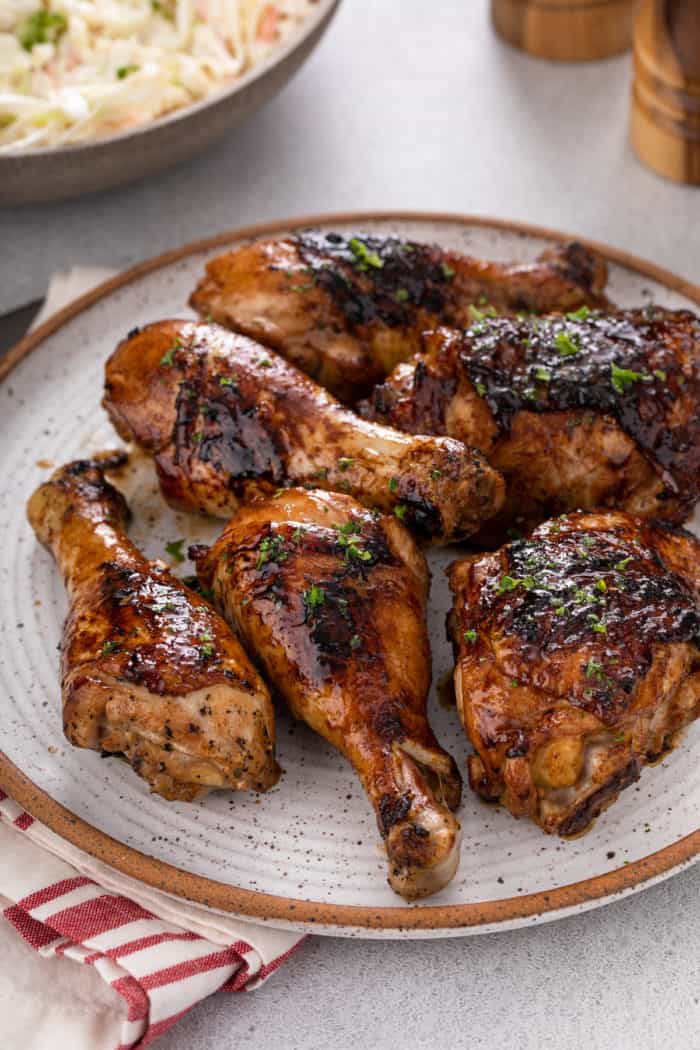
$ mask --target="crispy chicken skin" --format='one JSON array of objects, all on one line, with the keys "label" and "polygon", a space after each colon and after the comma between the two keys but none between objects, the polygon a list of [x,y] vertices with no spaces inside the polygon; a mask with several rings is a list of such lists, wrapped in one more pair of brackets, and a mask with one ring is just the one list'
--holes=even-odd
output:
[{"label": "crispy chicken skin", "polygon": [[637,516],[683,522],[691,512],[700,492],[700,321],[689,311],[670,312],[653,308],[610,314],[582,310],[564,317],[507,319],[485,317],[464,333],[444,328],[425,336],[424,352],[399,367],[360,410],[367,417],[412,433],[449,435],[479,447],[506,479],[506,502],[500,517],[487,525],[483,536],[501,537],[506,526],[515,524],[523,531],[555,513],[598,507],[620,508]]},{"label": "crispy chicken skin", "polygon": [[393,517],[370,513],[348,496],[292,488],[271,499],[242,509],[210,550],[193,550],[202,584],[213,589],[216,604],[255,654],[268,680],[285,699],[294,714],[339,749],[353,765],[374,808],[389,859],[389,882],[395,891],[410,900],[436,892],[452,878],[458,863],[459,823],[451,811],[460,801],[461,780],[454,761],[439,745],[429,725],[426,710],[431,661],[425,618],[429,576],[423,555],[405,528]]},{"label": "crispy chicken skin", "polygon": [[540,313],[601,304],[607,273],[604,259],[578,243],[551,247],[532,264],[506,264],[483,261],[434,246],[359,233],[354,236],[309,231],[297,236],[254,242],[212,259],[189,302],[199,314],[267,344],[302,369],[341,399],[351,404],[366,393],[396,365],[420,349],[419,332],[443,323],[463,327],[474,320],[469,307],[488,302],[500,312],[527,310]]},{"label": "crispy chicken skin", "polygon": [[[76,461],[57,470],[29,499],[28,518],[40,542],[52,552],[68,588],[70,603],[61,650],[61,676],[64,732],[74,746],[124,754],[136,772],[163,798],[190,801],[212,788],[264,790],[276,783],[280,772],[274,757],[274,717],[269,692],[231,631],[214,609],[157,563],[147,561],[124,534],[129,509],[120,493],[106,481],[99,461]],[[119,461],[113,457],[102,462],[111,467]]]},{"label": "crispy chicken skin", "polygon": [[148,326],[124,340],[107,363],[104,404],[120,435],[154,456],[164,497],[175,506],[228,518],[241,504],[293,483],[350,493],[364,504],[394,513],[425,539],[439,541],[472,534],[484,520],[499,509],[503,498],[503,481],[478,452],[450,438],[415,437],[360,419],[296,368],[251,340],[217,326],[183,321],[165,321]]},{"label": "crispy chicken skin", "polygon": [[653,525],[620,512],[572,513],[539,526],[530,539],[516,541],[495,552],[457,562],[449,572],[455,602],[450,624],[456,655],[455,684],[459,713],[476,752],[469,760],[469,783],[484,799],[501,801],[515,816],[528,816],[546,831],[567,835],[585,831],[593,819],[639,776],[641,768],[673,747],[675,734],[700,714],[700,542],[679,527]]}]

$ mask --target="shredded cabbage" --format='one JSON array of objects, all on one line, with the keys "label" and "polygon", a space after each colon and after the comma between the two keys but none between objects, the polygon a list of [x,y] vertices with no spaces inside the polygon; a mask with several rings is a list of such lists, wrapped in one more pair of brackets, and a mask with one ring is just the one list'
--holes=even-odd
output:
[{"label": "shredded cabbage", "polygon": [[54,0],[0,0],[0,155],[27,149],[69,144],[122,132],[199,100],[235,81],[267,56],[315,9],[314,0]]}]

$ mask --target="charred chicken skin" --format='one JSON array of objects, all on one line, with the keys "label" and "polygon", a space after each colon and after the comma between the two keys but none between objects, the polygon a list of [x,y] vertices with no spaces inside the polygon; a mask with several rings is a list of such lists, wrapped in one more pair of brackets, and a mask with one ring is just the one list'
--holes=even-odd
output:
[{"label": "charred chicken skin", "polygon": [[493,307],[500,313],[526,310],[541,313],[602,304],[607,274],[605,260],[579,243],[560,245],[547,250],[534,263],[509,265],[477,259],[429,245],[360,233],[353,236],[309,231],[300,235],[251,243],[211,260],[189,303],[201,314],[274,348],[342,400],[353,404],[401,362],[420,349],[419,332],[445,323],[463,328],[474,320],[474,312]]},{"label": "charred chicken skin", "polygon": [[245,507],[229,522],[219,540],[208,550],[193,549],[201,583],[212,590],[216,604],[256,656],[268,680],[285,699],[293,713],[341,751],[353,765],[374,808],[389,859],[389,882],[395,891],[410,900],[435,892],[452,878],[458,863],[459,824],[452,811],[460,801],[461,780],[453,759],[440,747],[427,721],[426,698],[430,682],[431,659],[425,619],[429,575],[422,552],[395,517],[372,514],[346,495],[290,488],[272,499]]},{"label": "charred chicken skin", "polygon": [[641,768],[667,752],[678,732],[700,714],[700,542],[680,528],[653,525],[617,511],[568,514],[538,527],[530,539],[516,541],[493,553],[472,556],[450,569],[455,608],[449,619],[457,657],[455,680],[458,709],[476,753],[469,760],[469,783],[483,798],[503,803],[516,816],[528,816],[546,831],[568,835],[584,831],[600,811],[616,799],[620,791],[638,778]]},{"label": "charred chicken skin", "polygon": [[[52,552],[68,588],[70,603],[61,650],[61,676],[64,732],[72,745],[123,754],[152,790],[167,799],[191,800],[212,788],[265,790],[275,784],[280,773],[274,757],[274,719],[269,692],[223,618],[205,601],[159,565],[145,559],[124,534],[129,509],[120,493],[105,480],[101,465],[93,461],[77,461],[61,468],[35,491],[28,504],[28,517],[40,542]],[[104,460],[113,467],[118,459]]]},{"label": "charred chicken skin", "polygon": [[294,367],[253,341],[214,325],[200,325],[182,321],[168,321],[150,325],[126,339],[107,362],[104,405],[120,434],[154,456],[164,497],[173,505],[226,518],[253,498],[269,495],[284,485],[297,484],[350,493],[364,504],[394,513],[424,538],[439,541],[472,534],[484,520],[499,509],[503,498],[503,481],[478,452],[451,438],[408,435],[361,419]]},{"label": "charred chicken skin", "polygon": [[506,525],[516,524],[524,531],[550,515],[577,509],[612,506],[641,517],[683,522],[691,512],[699,494],[700,464],[700,322],[691,312],[650,309],[614,313],[593,312],[583,309],[565,316],[514,319],[485,317],[465,332],[443,329],[425,335],[425,352],[399,367],[360,410],[364,415],[410,433],[449,435],[479,447],[506,479],[506,502],[499,519],[488,524],[484,533],[497,537]]}]

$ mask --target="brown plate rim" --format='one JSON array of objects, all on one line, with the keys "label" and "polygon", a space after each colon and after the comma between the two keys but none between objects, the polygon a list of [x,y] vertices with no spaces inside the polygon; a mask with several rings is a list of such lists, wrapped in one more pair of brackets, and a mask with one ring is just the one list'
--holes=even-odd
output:
[{"label": "brown plate rim", "polygon": [[[497,900],[462,904],[372,908],[352,905],[323,904],[242,889],[182,870],[121,843],[76,816],[32,782],[5,754],[0,751],[0,784],[19,804],[62,838],[129,877],[201,905],[247,917],[314,926],[395,931],[433,931],[508,924],[549,913],[589,906],[598,900],[629,892],[697,858],[700,853],[700,829],[650,855],[601,875],[547,891]],[[256,224],[193,242],[159,255],[129,269],[70,303],[21,341],[0,363],[0,381],[56,330],[113,291],[192,254],[212,251],[234,242],[311,226],[372,222],[416,221],[449,225],[486,227],[557,242],[576,240],[599,252],[608,260],[650,278],[700,305],[700,286],[665,269],[607,245],[532,224],[459,213],[392,211],[361,211],[305,216]]]}]

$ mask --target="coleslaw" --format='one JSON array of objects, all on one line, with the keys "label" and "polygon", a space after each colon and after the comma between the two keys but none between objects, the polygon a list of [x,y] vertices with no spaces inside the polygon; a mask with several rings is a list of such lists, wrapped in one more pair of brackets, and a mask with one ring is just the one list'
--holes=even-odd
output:
[{"label": "coleslaw", "polygon": [[235,81],[262,61],[317,7],[314,0],[76,0],[0,0],[0,155],[30,149],[70,144],[123,132],[191,104]]}]

